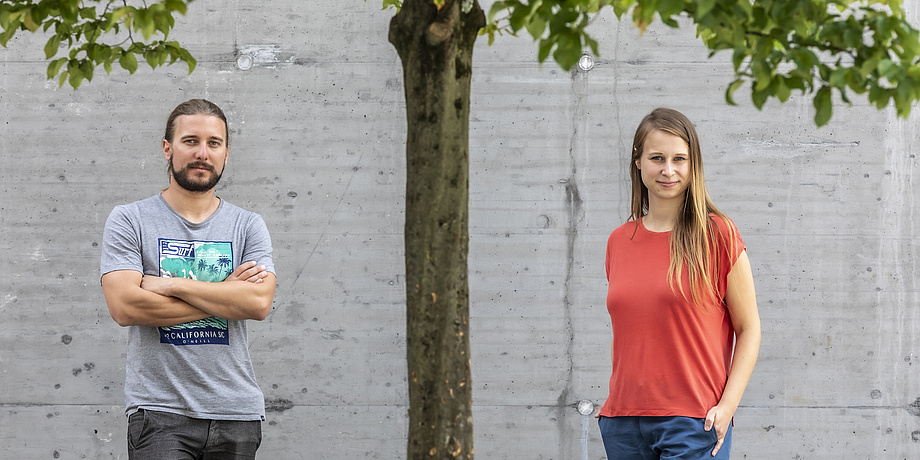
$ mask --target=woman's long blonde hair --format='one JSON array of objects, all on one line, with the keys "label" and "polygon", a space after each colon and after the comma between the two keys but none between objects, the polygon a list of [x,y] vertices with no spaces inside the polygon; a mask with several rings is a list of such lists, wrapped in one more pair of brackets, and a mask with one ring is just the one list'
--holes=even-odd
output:
[{"label": "woman's long blonde hair", "polygon": [[[632,184],[631,219],[638,221],[649,211],[649,192],[642,180],[640,171],[636,164],[643,153],[646,138],[656,129],[681,138],[689,146],[689,162],[690,170],[689,185],[679,212],[678,220],[670,235],[670,263],[668,273],[669,283],[673,291],[678,292],[687,300],[701,307],[709,300],[722,303],[718,291],[718,282],[712,274],[720,272],[719,258],[710,256],[713,246],[719,239],[712,236],[719,233],[710,215],[722,217],[729,232],[735,231],[727,217],[713,204],[705,186],[701,151],[697,133],[688,118],[678,111],[667,108],[657,108],[642,120],[635,133],[630,164],[630,175]],[[681,278],[684,266],[688,272],[690,287],[690,296],[683,288]],[[726,243],[733,246],[734,238],[731,234]],[[730,254],[735,248],[729,247]]]}]

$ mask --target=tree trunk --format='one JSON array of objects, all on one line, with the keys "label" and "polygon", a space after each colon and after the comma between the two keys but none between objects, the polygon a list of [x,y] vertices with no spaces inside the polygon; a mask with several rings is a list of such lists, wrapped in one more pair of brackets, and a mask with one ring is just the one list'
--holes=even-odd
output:
[{"label": "tree trunk", "polygon": [[484,15],[476,0],[446,0],[439,10],[431,0],[406,0],[389,25],[389,40],[397,50],[403,64],[407,117],[407,168],[405,242],[407,304],[407,343],[409,412],[408,459],[473,459],[472,387],[470,372],[468,272],[468,151],[470,87],[473,46],[479,30],[485,23]]}]

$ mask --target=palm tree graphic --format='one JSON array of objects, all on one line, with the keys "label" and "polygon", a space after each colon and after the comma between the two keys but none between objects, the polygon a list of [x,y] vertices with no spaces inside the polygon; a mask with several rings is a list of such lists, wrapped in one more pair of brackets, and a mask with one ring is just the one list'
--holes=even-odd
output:
[{"label": "palm tree graphic", "polygon": [[217,265],[225,269],[229,268],[232,262],[230,258],[225,255],[223,255],[219,257],[217,261]]}]

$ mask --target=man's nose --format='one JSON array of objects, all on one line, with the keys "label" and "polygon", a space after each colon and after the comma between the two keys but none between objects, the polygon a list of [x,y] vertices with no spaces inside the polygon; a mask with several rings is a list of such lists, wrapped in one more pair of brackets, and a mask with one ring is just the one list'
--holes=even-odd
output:
[{"label": "man's nose", "polygon": [[207,159],[209,155],[207,147],[207,145],[203,143],[198,146],[198,147],[194,153],[195,154],[195,158],[200,160]]}]

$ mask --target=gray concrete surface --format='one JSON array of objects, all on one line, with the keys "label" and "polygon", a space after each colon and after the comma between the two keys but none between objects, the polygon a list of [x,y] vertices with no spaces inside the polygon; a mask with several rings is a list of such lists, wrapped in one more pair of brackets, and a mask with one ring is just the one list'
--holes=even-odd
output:
[{"label": "gray concrete surface", "polygon": [[[722,94],[730,78],[728,54],[710,60],[690,29],[651,28],[643,35],[607,14],[592,26],[603,56],[589,73],[571,73],[535,63],[536,45],[528,38],[501,37],[491,48],[483,40],[476,49],[471,128],[471,327],[477,457],[485,459],[600,459],[605,456],[595,423],[575,410],[578,401],[604,402],[609,371],[609,320],[605,309],[604,246],[607,234],[627,216],[626,156],[637,121],[655,106],[670,106],[686,112],[701,133],[710,191],[717,204],[737,222],[753,262],[764,336],[760,360],[736,418],[733,459],[917,459],[920,449],[920,311],[918,227],[918,113],[906,121],[857,101],[853,107],[838,106],[830,127],[814,128],[810,101],[800,97],[756,111],[739,91],[740,107],[726,106]],[[274,237],[279,284],[272,315],[251,327],[251,350],[269,407],[260,459],[403,459],[407,429],[402,256],[404,106],[398,57],[385,38],[390,13],[374,1],[277,1],[265,6],[198,0],[174,33],[200,60],[191,76],[180,66],[98,75],[76,92],[46,81],[41,37],[19,36],[0,52],[0,262],[0,457],[14,459],[126,458],[122,391],[126,333],[108,317],[97,278],[102,223],[114,205],[150,196],[168,183],[158,144],[168,111],[183,99],[203,96],[223,105],[232,123],[232,152],[219,195],[263,214]],[[241,71],[234,62],[241,52],[256,57],[253,69]],[[916,21],[920,4],[907,4]]]}]

